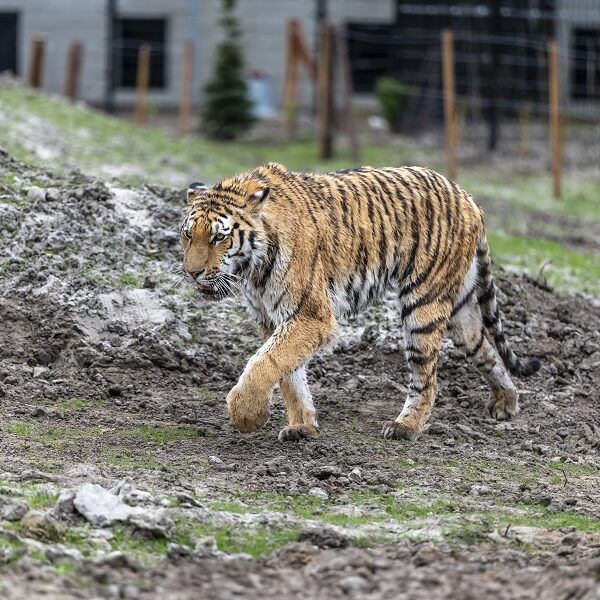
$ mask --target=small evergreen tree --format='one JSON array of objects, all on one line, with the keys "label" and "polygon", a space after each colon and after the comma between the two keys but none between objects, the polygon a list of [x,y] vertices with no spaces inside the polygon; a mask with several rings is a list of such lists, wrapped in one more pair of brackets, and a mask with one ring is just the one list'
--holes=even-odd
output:
[{"label": "small evergreen tree", "polygon": [[252,104],[249,98],[247,86],[244,77],[244,66],[241,47],[239,41],[240,33],[234,13],[236,0],[222,0],[222,14],[221,23],[224,33],[224,40],[218,47],[212,76],[205,86],[204,90],[205,94],[202,113],[203,130],[211,137],[218,139],[230,140],[242,134],[250,127],[254,120],[251,112]]}]

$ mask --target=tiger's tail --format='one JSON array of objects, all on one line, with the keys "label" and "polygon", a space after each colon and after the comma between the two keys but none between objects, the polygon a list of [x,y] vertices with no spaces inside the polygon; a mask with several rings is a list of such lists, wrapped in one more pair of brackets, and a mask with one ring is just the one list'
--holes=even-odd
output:
[{"label": "tiger's tail", "polygon": [[520,377],[527,377],[537,372],[541,366],[541,361],[536,358],[525,361],[520,360],[511,348],[503,331],[496,295],[496,290],[490,268],[491,263],[487,239],[484,237],[479,243],[477,249],[478,276],[477,287],[477,299],[482,313],[484,326],[493,338],[499,355],[511,374]]}]

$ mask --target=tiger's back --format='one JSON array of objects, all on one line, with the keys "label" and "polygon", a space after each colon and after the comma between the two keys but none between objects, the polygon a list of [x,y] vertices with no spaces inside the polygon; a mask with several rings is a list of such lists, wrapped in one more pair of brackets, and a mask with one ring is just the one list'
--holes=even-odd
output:
[{"label": "tiger's back", "polygon": [[[433,171],[415,167],[377,169],[369,167],[323,174],[289,172],[274,164],[258,170],[268,181],[276,201],[265,208],[265,219],[277,222],[277,243],[287,245],[290,249],[296,247],[300,237],[307,249],[312,249],[324,266],[331,295],[337,314],[355,313],[377,300],[391,287],[398,287],[400,296],[419,299],[422,294],[451,296],[457,294],[461,284],[474,259],[478,241],[485,235],[482,212],[465,191]],[[296,260],[309,258],[301,255]]]}]

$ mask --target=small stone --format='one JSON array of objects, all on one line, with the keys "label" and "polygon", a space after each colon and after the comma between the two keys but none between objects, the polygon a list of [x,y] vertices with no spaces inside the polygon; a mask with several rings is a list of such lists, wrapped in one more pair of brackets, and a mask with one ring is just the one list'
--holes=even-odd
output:
[{"label": "small stone", "polygon": [[29,507],[27,503],[23,501],[13,501],[0,496],[0,520],[13,521],[20,521],[29,511]]},{"label": "small stone", "polygon": [[115,551],[106,555],[98,557],[94,561],[95,564],[118,569],[121,568],[128,568],[136,571],[140,569],[140,565],[130,556],[120,551]]},{"label": "small stone", "polygon": [[438,550],[432,546],[428,545],[423,545],[416,552],[413,557],[414,564],[418,567],[427,565],[437,561],[440,559],[440,554]]},{"label": "small stone", "polygon": [[319,480],[324,480],[334,476],[336,477],[341,475],[341,469],[334,465],[325,465],[316,467],[312,470],[312,474]]},{"label": "small stone", "polygon": [[350,472],[349,477],[350,479],[356,482],[358,482],[362,480],[362,471],[363,470],[358,467],[356,467]]},{"label": "small stone", "polygon": [[362,591],[369,587],[369,582],[365,579],[363,577],[350,575],[352,576],[345,577],[337,583],[341,589],[346,592]]},{"label": "small stone", "polygon": [[178,544],[173,543],[169,543],[167,547],[167,554],[170,559],[175,562],[179,562],[183,560],[191,557],[193,553],[191,548]]},{"label": "small stone", "polygon": [[66,471],[65,474],[70,477],[82,478],[89,477],[95,477],[100,475],[100,471],[97,465],[92,464],[88,463],[80,463],[73,466]]},{"label": "small stone", "polygon": [[46,191],[36,186],[32,186],[27,189],[27,198],[32,202],[44,202],[46,199]]},{"label": "small stone", "polygon": [[561,539],[561,544],[567,546],[576,546],[580,543],[582,538],[576,533],[571,533],[565,536],[564,536],[562,540]]},{"label": "small stone", "polygon": [[308,492],[308,494],[317,497],[321,499],[326,500],[330,497],[327,491],[319,487],[311,487]]},{"label": "small stone", "polygon": [[43,407],[37,407],[31,412],[31,416],[34,417],[42,417],[46,416],[47,412]]}]

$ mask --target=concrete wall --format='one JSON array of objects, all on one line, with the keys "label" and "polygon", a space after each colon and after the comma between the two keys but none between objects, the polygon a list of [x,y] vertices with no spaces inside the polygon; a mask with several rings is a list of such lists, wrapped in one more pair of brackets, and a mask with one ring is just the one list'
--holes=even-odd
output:
[{"label": "concrete wall", "polygon": [[[73,41],[83,41],[84,49],[80,86],[80,98],[95,104],[102,104],[106,85],[107,43],[106,0],[0,0],[0,11],[15,11],[19,13],[19,70],[22,77],[27,73],[31,40],[36,35],[44,35],[47,40],[43,89],[60,94],[68,45]],[[202,85],[210,75],[215,49],[220,39],[219,17],[221,0],[117,0],[117,15],[124,17],[163,17],[167,19],[167,84],[165,90],[150,90],[149,101],[158,106],[177,107],[180,87],[182,44],[187,37],[194,36],[196,49],[194,101],[200,100]],[[243,40],[247,69],[262,69],[271,77],[274,100],[278,106],[281,99],[285,59],[285,26],[288,19],[298,18],[310,48],[315,48],[315,4],[313,0],[238,0],[238,13],[243,31]],[[329,18],[337,26],[349,21],[376,22],[388,22],[394,19],[394,0],[329,0]],[[115,97],[118,106],[131,105],[134,95],[132,90],[118,90]],[[302,101],[308,107],[311,102],[311,85],[305,76],[300,88]]]},{"label": "concrete wall", "polygon": [[36,35],[46,36],[46,50],[43,85],[44,89],[50,92],[60,92],[62,86],[68,45],[71,41],[82,40],[85,45],[80,84],[81,93],[84,98],[96,101],[102,99],[106,61],[104,33],[106,29],[104,0],[87,0],[78,2],[74,0],[0,0],[0,12],[18,12],[18,67],[20,75],[25,77],[28,71],[31,40]]}]

